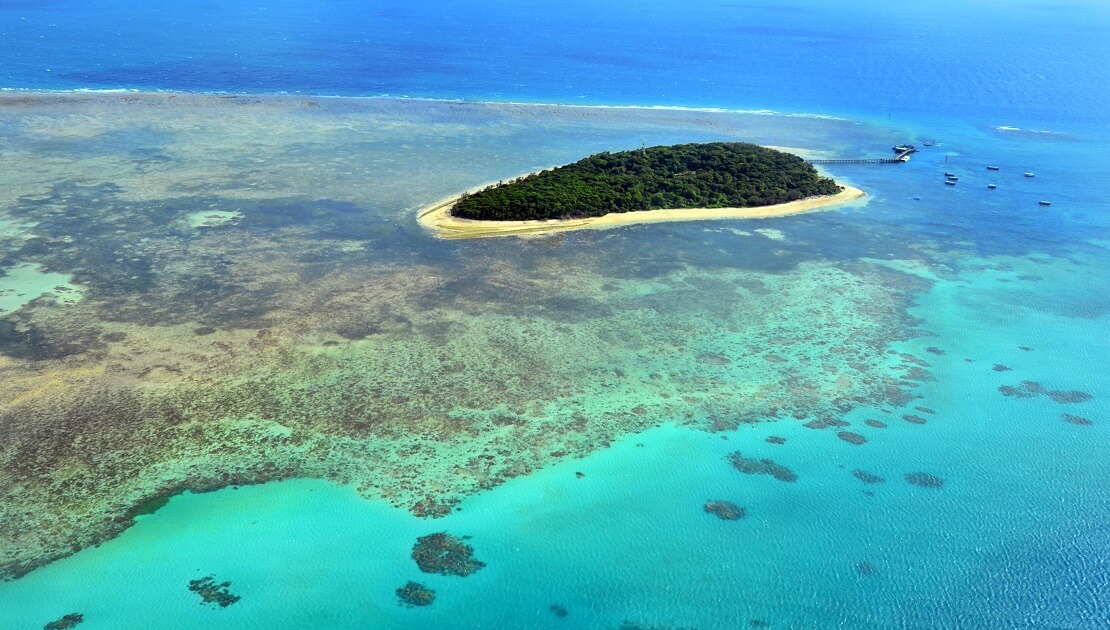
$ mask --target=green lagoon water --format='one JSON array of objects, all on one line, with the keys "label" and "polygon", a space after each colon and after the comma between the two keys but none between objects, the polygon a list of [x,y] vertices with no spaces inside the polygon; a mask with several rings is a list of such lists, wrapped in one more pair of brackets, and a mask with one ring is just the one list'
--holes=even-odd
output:
[{"label": "green lagoon water", "polygon": [[[866,204],[781,219],[663,224],[526,239],[441,242],[418,228],[415,211],[458,190],[592,154],[650,144],[731,139],[857,155],[885,154],[891,144],[926,132],[905,124],[680,110],[570,108],[377,100],[147,95],[4,96],[0,127],[14,142],[4,148],[0,205],[5,226],[2,290],[36,301],[2,302],[0,326],[5,426],[1,559],[14,580],[0,584],[2,627],[37,628],[70,612],[84,613],[82,628],[552,628],[1091,627],[1110,623],[1108,458],[1110,381],[1099,370],[1110,350],[1103,182],[1065,167],[1096,149],[1078,140],[1016,139],[1001,129],[941,127],[945,142],[904,165],[843,168],[832,174],[869,192]],[[465,537],[485,567],[467,577],[424,574],[410,557],[416,538],[439,530]],[[242,599],[227,608],[203,605],[187,582],[211,574]],[[797,481],[740,472],[726,459],[733,452],[789,467]],[[427,608],[404,607],[394,592],[411,579],[437,591]],[[706,500],[729,500],[746,508],[746,518],[727,522],[703,511]],[[1066,156],[1028,181],[1019,175],[1047,146]],[[999,191],[985,190],[987,163],[1001,163]],[[153,514],[128,512],[134,505],[173,493]],[[957,191],[939,184],[945,169],[962,173]],[[913,472],[934,475],[941,487],[910,484]],[[1059,201],[1049,214],[1034,203],[1049,194]],[[68,281],[79,301],[51,294]]]}]

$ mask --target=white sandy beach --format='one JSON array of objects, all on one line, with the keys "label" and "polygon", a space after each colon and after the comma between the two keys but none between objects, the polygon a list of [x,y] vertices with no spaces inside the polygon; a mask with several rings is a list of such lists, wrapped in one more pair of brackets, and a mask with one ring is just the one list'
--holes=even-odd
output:
[{"label": "white sandy beach", "polygon": [[609,214],[597,217],[563,220],[489,221],[465,219],[452,216],[449,212],[463,194],[471,194],[487,186],[480,186],[439,201],[424,208],[418,213],[418,221],[440,238],[449,239],[478,238],[505,236],[532,236],[558,232],[587,229],[605,229],[628,224],[742,218],[748,219],[778,217],[827,209],[864,197],[865,191],[838,182],[844,189],[836,195],[813,197],[776,205],[744,208],[698,208],[662,209]]}]

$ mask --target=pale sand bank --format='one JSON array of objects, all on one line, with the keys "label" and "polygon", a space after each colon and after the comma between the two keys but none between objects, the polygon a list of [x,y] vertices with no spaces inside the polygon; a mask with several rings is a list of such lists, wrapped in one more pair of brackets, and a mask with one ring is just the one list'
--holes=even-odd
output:
[{"label": "pale sand bank", "polygon": [[[701,208],[663,209],[609,214],[598,217],[564,220],[488,221],[464,219],[451,216],[449,212],[463,193],[439,201],[421,210],[417,220],[441,239],[479,238],[503,236],[529,236],[583,229],[604,229],[630,224],[738,218],[765,218],[778,217],[830,208],[864,197],[866,193],[858,188],[840,184],[845,190],[835,195],[813,197],[777,205],[747,208]],[[473,193],[485,187],[484,185],[465,192]]]}]

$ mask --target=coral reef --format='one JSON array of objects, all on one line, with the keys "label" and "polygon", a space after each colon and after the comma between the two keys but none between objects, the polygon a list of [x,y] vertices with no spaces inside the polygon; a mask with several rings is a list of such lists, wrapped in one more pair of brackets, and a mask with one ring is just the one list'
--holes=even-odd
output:
[{"label": "coral reef", "polygon": [[908,422],[913,424],[917,424],[922,425],[927,423],[926,419],[918,415],[912,414],[903,415],[903,419]]},{"label": "coral reef", "polygon": [[848,422],[835,418],[819,418],[803,424],[804,427],[812,429],[819,430],[831,427],[835,428],[849,426]]},{"label": "coral reef", "polygon": [[1075,425],[1086,426],[1092,425],[1093,421],[1086,417],[1065,413],[1061,415],[1061,419],[1065,422]]},{"label": "coral reef", "polygon": [[737,450],[726,457],[734,468],[745,474],[766,474],[785,482],[793,482],[797,481],[797,476],[792,470],[769,459],[746,458]]},{"label": "coral reef", "polygon": [[785,443],[786,439],[782,437],[773,435],[768,437],[764,440],[768,443],[780,445]]},{"label": "coral reef", "polygon": [[1055,402],[1062,404],[1087,402],[1093,398],[1092,394],[1079,390],[1049,390],[1039,383],[1027,380],[1022,382],[1017,386],[1002,385],[998,389],[1004,396],[1018,398],[1032,398],[1045,394]]},{"label": "coral reef", "polygon": [[945,481],[941,478],[932,474],[923,472],[914,472],[905,474],[905,480],[912,485],[929,488],[940,488],[944,486]]},{"label": "coral reef", "polygon": [[1046,393],[1054,402],[1061,403],[1078,403],[1085,402],[1092,399],[1092,395],[1086,392],[1078,390],[1068,390],[1066,391],[1054,390]]},{"label": "coral reef", "polygon": [[885,479],[878,475],[859,469],[854,469],[851,474],[864,483],[871,484],[884,483]]},{"label": "coral reef", "polygon": [[558,618],[563,618],[567,617],[569,613],[568,609],[561,605],[556,603],[557,604],[551,604],[550,611]]},{"label": "coral reef", "polygon": [[433,604],[435,597],[435,591],[422,584],[412,581],[410,581],[402,587],[396,589],[396,594],[402,603],[411,607],[416,606],[427,606]]},{"label": "coral reef", "polygon": [[464,543],[465,537],[461,538],[453,536],[445,532],[439,532],[418,538],[412,552],[412,557],[422,572],[444,575],[467,576],[484,567],[485,563],[473,558],[473,547]]},{"label": "coral reef", "polygon": [[847,431],[841,431],[836,434],[840,439],[851,444],[857,445],[861,445],[867,442],[866,437],[858,433]]},{"label": "coral reef", "polygon": [[868,419],[864,421],[866,425],[875,428],[887,428],[888,425],[886,423],[876,419]]},{"label": "coral reef", "polygon": [[[481,249],[427,241],[400,213],[488,176],[487,148],[497,143],[507,173],[521,166],[520,139],[532,114],[515,108],[329,100],[304,118],[299,99],[222,99],[200,95],[84,95],[6,106],[14,97],[0,93],[0,123],[11,142],[0,194],[0,213],[27,229],[0,235],[6,257],[67,274],[81,290],[78,300],[46,295],[0,318],[0,579],[13,579],[42,564],[113,538],[172,494],[301,477],[332,480],[430,519],[450,513],[462,498],[560,461],[577,460],[623,437],[675,420],[705,432],[797,418],[833,428],[854,407],[895,410],[915,399],[917,383],[902,377],[923,366],[917,357],[890,352],[889,343],[919,335],[907,308],[930,281],[869,263],[825,257],[818,243],[773,242],[724,262],[714,248],[672,243],[661,249],[652,230],[628,231],[563,256],[555,239],[509,241]],[[427,147],[480,135],[483,146],[461,143],[459,152],[418,153],[426,168],[449,175],[411,187],[412,162],[391,153],[401,143]],[[722,114],[654,114],[646,124],[669,133],[688,133],[693,119],[712,125]],[[638,113],[597,111],[598,124],[642,131]],[[582,131],[582,121],[553,110],[549,128]],[[92,129],[99,149],[92,153],[78,129]],[[136,151],[173,157],[155,162],[133,159]],[[49,161],[29,147],[51,146]]]},{"label": "coral reef", "polygon": [[222,607],[227,607],[239,601],[240,597],[231,593],[229,589],[231,585],[231,581],[226,581],[221,583],[217,583],[214,576],[210,575],[203,578],[191,580],[188,585],[189,590],[200,596],[203,604],[213,604]]},{"label": "coral reef", "polygon": [[869,561],[862,561],[856,565],[857,572],[861,575],[866,576],[871,576],[876,575],[879,571],[878,567]]},{"label": "coral reef", "polygon": [[714,515],[723,520],[738,520],[744,518],[746,514],[745,508],[739,506],[734,503],[726,501],[707,501],[704,505],[704,511]]},{"label": "coral reef", "polygon": [[44,630],[67,630],[75,627],[83,622],[83,614],[75,613],[70,613],[57,620],[48,623],[44,626]]}]

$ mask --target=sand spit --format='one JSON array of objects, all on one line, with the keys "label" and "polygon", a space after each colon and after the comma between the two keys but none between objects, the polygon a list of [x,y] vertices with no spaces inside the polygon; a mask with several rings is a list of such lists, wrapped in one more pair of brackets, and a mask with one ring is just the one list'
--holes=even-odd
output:
[{"label": "sand spit", "polygon": [[[864,197],[866,193],[860,189],[840,183],[844,190],[836,195],[813,197],[786,203],[767,206],[743,208],[699,208],[665,209],[608,214],[598,217],[562,220],[488,221],[465,219],[452,216],[449,211],[464,193],[444,199],[422,209],[418,214],[418,221],[440,238],[449,239],[480,238],[504,236],[534,236],[583,229],[605,229],[631,224],[740,218],[744,219],[780,217],[832,208]],[[471,194],[485,187],[489,184],[467,190],[465,194]]]}]

